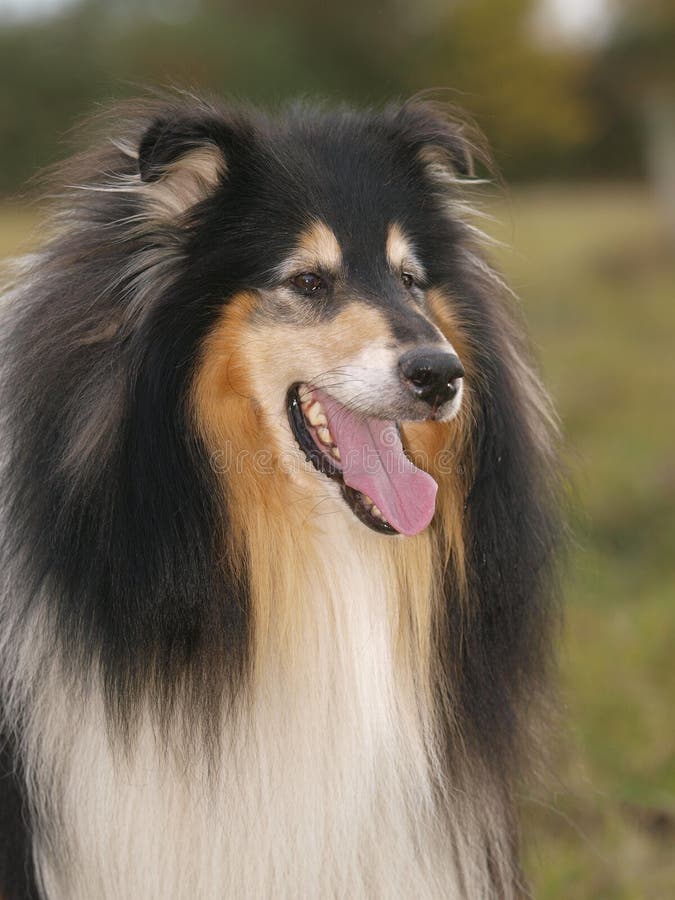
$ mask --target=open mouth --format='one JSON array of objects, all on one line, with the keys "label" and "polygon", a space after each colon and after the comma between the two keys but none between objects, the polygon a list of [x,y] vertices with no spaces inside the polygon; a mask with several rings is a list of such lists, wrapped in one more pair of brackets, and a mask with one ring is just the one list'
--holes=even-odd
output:
[{"label": "open mouth", "polygon": [[378,533],[415,535],[428,526],[434,514],[437,485],[431,476],[414,465],[404,452],[397,423],[389,420],[361,416],[345,407],[327,393],[303,383],[295,383],[287,393],[287,410],[291,429],[301,450],[318,471],[340,484],[342,496],[354,515],[364,524]]}]

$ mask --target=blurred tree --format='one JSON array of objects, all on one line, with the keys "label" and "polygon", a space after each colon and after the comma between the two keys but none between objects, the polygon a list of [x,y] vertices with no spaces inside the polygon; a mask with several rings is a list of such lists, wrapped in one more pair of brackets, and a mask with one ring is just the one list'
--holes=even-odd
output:
[{"label": "blurred tree", "polygon": [[452,83],[462,89],[460,102],[474,113],[494,145],[497,157],[510,174],[542,175],[551,170],[551,159],[560,167],[568,152],[584,144],[592,130],[592,121],[581,93],[587,65],[586,54],[571,52],[568,48],[542,45],[535,40],[534,29],[535,0],[459,0],[453,4],[439,3],[440,20],[433,23],[426,46],[415,58],[415,81],[428,85]]},{"label": "blurred tree", "polygon": [[0,32],[0,82],[3,86],[0,92],[0,146],[2,150],[2,165],[0,169],[0,191],[14,188],[38,168],[55,158],[57,141],[74,122],[82,111],[113,90],[113,83],[105,64],[101,35],[91,24],[88,14],[61,19],[8,27]]},{"label": "blurred tree", "polygon": [[[371,104],[434,87],[474,115],[491,140],[501,167],[509,177],[534,177],[579,173],[592,164],[594,173],[635,171],[637,152],[633,143],[629,108],[610,95],[620,76],[602,50],[538,41],[533,23],[538,0],[378,0],[373,3],[345,0],[337,4],[320,4],[309,0],[159,0],[82,0],[51,20],[0,27],[0,143],[4,159],[0,171],[0,192],[13,189],[38,167],[64,153],[55,140],[98,101],[139,92],[141,85],[179,85],[274,105],[290,96],[325,96],[331,103],[342,99]],[[663,0],[646,0],[655,9],[668,6]],[[637,0],[624,0],[637,10]]]},{"label": "blurred tree", "polygon": [[643,136],[644,154],[648,173],[665,212],[672,238],[675,243],[675,7],[665,0],[614,0],[619,15],[616,29],[600,61],[607,79],[615,93],[615,103],[631,110]]}]

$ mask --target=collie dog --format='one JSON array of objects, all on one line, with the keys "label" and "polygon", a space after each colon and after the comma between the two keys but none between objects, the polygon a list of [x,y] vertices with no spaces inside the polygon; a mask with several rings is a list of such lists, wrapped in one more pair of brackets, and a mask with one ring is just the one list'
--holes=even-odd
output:
[{"label": "collie dog", "polygon": [[42,247],[18,262],[1,301],[2,465],[0,592],[0,873],[2,900],[221,900],[231,898],[511,898],[526,892],[518,861],[518,790],[530,765],[551,662],[552,578],[559,527],[555,421],[529,357],[511,294],[486,260],[469,200],[476,151],[464,128],[423,99],[372,112],[295,106],[278,115],[180,97],[122,108],[96,148],[62,168]]}]

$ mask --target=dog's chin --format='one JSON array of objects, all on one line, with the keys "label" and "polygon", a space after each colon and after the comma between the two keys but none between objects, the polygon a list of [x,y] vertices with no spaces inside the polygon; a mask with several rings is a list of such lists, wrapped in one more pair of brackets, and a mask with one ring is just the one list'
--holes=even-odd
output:
[{"label": "dog's chin", "polygon": [[289,388],[286,399],[288,420],[295,442],[320,475],[336,483],[346,505],[356,519],[375,532],[385,535],[414,535],[425,529],[433,517],[437,485],[428,473],[417,468],[404,451],[398,421],[383,411],[380,415],[353,410],[326,393],[306,383],[295,383]]}]

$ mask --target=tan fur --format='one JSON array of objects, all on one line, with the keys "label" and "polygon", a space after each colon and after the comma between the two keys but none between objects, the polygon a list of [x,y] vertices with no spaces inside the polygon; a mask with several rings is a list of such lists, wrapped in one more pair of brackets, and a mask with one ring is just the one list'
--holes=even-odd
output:
[{"label": "tan fur", "polygon": [[330,321],[313,323],[305,327],[292,323],[276,323],[272,326],[261,324],[253,326],[246,333],[247,346],[239,351],[253,354],[251,367],[258,377],[266,378],[270,373],[275,375],[274,382],[287,378],[283,386],[284,391],[294,381],[309,381],[330,391],[330,379],[337,378],[341,367],[370,347],[385,344],[391,341],[391,334],[384,316],[374,308],[356,302],[348,306]]},{"label": "tan fur", "polygon": [[[227,537],[229,542],[236,541],[246,530],[245,508],[257,508],[262,503],[274,501],[273,491],[282,486],[276,479],[270,479],[267,492],[251,474],[252,464],[258,452],[266,448],[261,438],[265,430],[262,412],[255,401],[247,375],[247,363],[242,351],[246,344],[245,336],[248,318],[255,302],[255,295],[244,293],[233,299],[226,308],[217,327],[213,329],[205,344],[193,391],[199,429],[212,453],[212,464],[217,471],[227,462],[223,457],[226,448],[240,454],[241,464],[235,463],[238,477],[229,479],[228,488],[233,499],[228,505],[230,513],[234,518],[234,526]],[[235,544],[225,548],[233,560],[241,559],[245,552],[245,547]]]},{"label": "tan fur", "polygon": [[472,482],[472,454],[471,439],[472,427],[472,385],[479,376],[474,367],[471,346],[463,329],[452,312],[452,301],[439,290],[428,291],[427,298],[433,321],[452,345],[462,361],[465,371],[463,403],[458,416],[450,422],[405,423],[402,427],[406,448],[412,459],[428,470],[437,481],[439,488],[434,522],[439,535],[441,562],[444,566],[449,560],[454,567],[460,589],[466,586],[464,531],[464,508],[469,486]]},{"label": "tan fur", "polygon": [[342,264],[342,252],[338,241],[333,231],[323,222],[316,220],[299,238],[295,251],[285,262],[283,267],[284,273],[289,275],[309,271],[322,270],[337,274]]},{"label": "tan fur", "polygon": [[424,276],[424,270],[415,253],[409,238],[405,235],[401,226],[397,223],[393,223],[389,226],[386,245],[387,258],[393,270],[409,272],[418,280],[422,280]]}]

